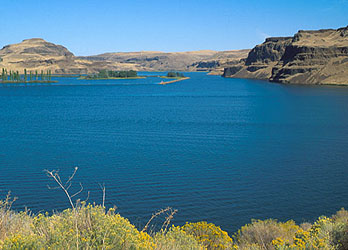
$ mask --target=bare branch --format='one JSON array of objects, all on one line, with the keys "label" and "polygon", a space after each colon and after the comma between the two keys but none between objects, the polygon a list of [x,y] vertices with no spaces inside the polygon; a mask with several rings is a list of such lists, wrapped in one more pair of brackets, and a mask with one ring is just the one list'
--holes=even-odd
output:
[{"label": "bare branch", "polygon": [[87,196],[85,200],[83,201],[87,203],[88,200],[90,196],[90,191],[88,191],[87,194]]},{"label": "bare branch", "polygon": [[68,190],[69,190],[72,184],[71,182],[68,186],[68,187],[65,188]]},{"label": "bare branch", "polygon": [[47,188],[51,190],[52,188],[52,190],[56,189],[60,189],[60,187],[59,186],[55,187],[51,187],[48,185],[47,184]]},{"label": "bare branch", "polygon": [[73,173],[69,178],[65,184],[66,185],[70,182],[71,182],[75,175],[78,169],[78,167],[76,166]]},{"label": "bare branch", "polygon": [[74,210],[75,208],[75,207],[73,203],[70,195],[68,191],[64,186],[62,183],[60,178],[56,171],[51,171],[45,170],[45,171],[49,177],[53,178],[56,183],[60,186],[63,191],[64,191],[68,198],[71,206]]},{"label": "bare branch", "polygon": [[[81,183],[79,183],[81,188],[79,191],[72,195],[71,194],[71,198],[72,198],[77,195],[81,193],[83,191],[83,187]],[[70,186],[69,185],[69,187],[70,187]]]},{"label": "bare branch", "polygon": [[105,185],[103,182],[103,185],[99,184],[100,188],[102,189],[103,195],[102,203],[102,207],[106,207],[104,206],[105,204]]},{"label": "bare branch", "polygon": [[178,210],[176,209],[172,210],[174,209],[170,209],[171,213],[166,217],[166,219],[161,228],[162,230],[164,227],[164,231],[167,231],[167,229],[171,221],[174,217],[174,216],[177,212]]},{"label": "bare branch", "polygon": [[154,219],[160,215],[172,209],[169,207],[167,207],[167,208],[159,210],[158,212],[154,213],[145,226],[142,230],[142,232],[146,231],[147,230],[149,225],[153,219]]}]

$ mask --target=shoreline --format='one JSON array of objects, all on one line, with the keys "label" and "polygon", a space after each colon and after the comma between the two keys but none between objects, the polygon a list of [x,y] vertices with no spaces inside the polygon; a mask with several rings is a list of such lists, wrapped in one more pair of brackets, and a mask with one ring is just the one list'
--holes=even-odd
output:
[{"label": "shoreline", "polygon": [[78,80],[118,80],[133,79],[143,79],[148,78],[143,76],[139,76],[137,77],[116,77],[104,78],[100,78],[90,79],[82,77],[79,77]]},{"label": "shoreline", "polygon": [[285,85],[290,86],[307,86],[305,87],[314,86],[331,86],[348,87],[348,83],[296,83],[286,82],[272,81],[268,79],[262,78],[243,77],[224,76],[220,76],[227,79],[245,79],[250,80],[261,81],[273,84]]},{"label": "shoreline", "polygon": [[41,83],[58,83],[58,81],[25,81],[27,82],[23,81],[0,81],[0,84],[26,84]]}]

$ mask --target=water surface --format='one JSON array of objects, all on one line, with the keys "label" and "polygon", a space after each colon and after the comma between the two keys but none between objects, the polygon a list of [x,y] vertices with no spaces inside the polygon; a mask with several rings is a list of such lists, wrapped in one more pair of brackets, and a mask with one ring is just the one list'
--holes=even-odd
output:
[{"label": "water surface", "polygon": [[242,79],[226,79],[216,76],[207,76],[203,73],[186,73],[192,79],[167,85],[158,85],[158,78],[132,80],[80,81],[74,78],[58,78],[59,83],[50,85],[0,87],[0,196],[4,197],[8,190],[20,199],[14,204],[17,210],[28,206],[33,212],[59,210],[70,206],[62,191],[48,189],[46,184],[53,184],[44,173],[44,169],[59,169],[62,177],[67,177],[76,165],[80,167],[73,186],[78,190],[78,182],[82,182],[85,191],[91,191],[89,201],[100,203],[102,194],[98,183],[106,183],[106,206],[117,206],[119,212],[141,228],[154,211],[169,206],[179,210],[173,223],[180,225],[187,221],[197,221],[204,220],[215,223],[231,233],[254,218],[263,219],[271,217],[281,220],[294,219],[298,222],[309,221],[323,214],[330,215],[342,207],[348,207],[348,87],[300,86],[283,85]]}]

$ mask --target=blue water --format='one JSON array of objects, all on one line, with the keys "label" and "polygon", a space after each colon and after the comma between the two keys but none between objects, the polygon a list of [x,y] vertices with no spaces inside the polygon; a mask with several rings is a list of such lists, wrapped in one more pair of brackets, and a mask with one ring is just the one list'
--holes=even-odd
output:
[{"label": "blue water", "polygon": [[4,197],[9,189],[18,199],[15,204],[16,209],[30,208],[33,212],[59,210],[69,207],[68,201],[60,190],[48,190],[47,184],[54,185],[44,173],[44,169],[59,169],[62,177],[67,177],[75,166],[79,167],[72,191],[79,189],[78,181],[83,183],[84,191],[80,197],[84,199],[90,190],[89,202],[101,203],[102,193],[98,183],[106,183],[106,206],[116,205],[120,213],[141,228],[154,211],[169,206],[179,209],[173,223],[180,225],[187,221],[207,220],[216,224],[231,233],[254,218],[263,219],[272,217],[281,220],[294,219],[298,222],[310,221],[323,214],[330,215],[342,207],[348,207],[348,87],[295,86],[241,79],[226,79],[216,76],[207,76],[203,73],[186,73],[192,79],[167,85],[158,85],[159,78],[130,80],[94,81],[80,81],[74,78],[59,78],[59,83],[48,85],[0,87],[0,197]]}]

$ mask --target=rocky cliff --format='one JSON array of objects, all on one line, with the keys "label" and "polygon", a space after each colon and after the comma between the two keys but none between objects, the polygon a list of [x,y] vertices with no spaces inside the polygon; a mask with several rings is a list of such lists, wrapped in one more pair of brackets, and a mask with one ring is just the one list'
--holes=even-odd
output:
[{"label": "rocky cliff", "polygon": [[233,66],[225,68],[223,76],[228,77],[265,79],[276,82],[284,83],[307,84],[348,84],[348,25],[347,27],[338,29],[331,29],[312,31],[299,31],[294,37],[274,38],[269,38],[262,44],[257,46],[250,51],[246,59]]}]

